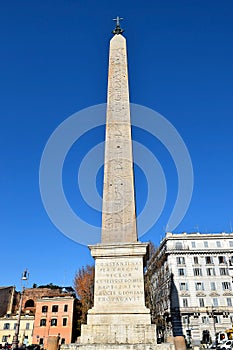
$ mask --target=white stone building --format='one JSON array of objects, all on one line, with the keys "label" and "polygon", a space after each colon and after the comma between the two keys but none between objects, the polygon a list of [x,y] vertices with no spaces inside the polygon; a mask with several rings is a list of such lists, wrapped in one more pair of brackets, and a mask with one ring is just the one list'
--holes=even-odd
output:
[{"label": "white stone building", "polygon": [[157,324],[158,328],[166,339],[171,333],[172,327],[174,335],[184,335],[187,341],[197,346],[202,341],[204,333],[210,336],[213,343],[215,340],[215,334],[221,331],[224,331],[232,327],[233,319],[233,233],[207,234],[196,233],[188,234],[187,233],[177,234],[167,233],[154,256],[150,260],[147,272],[151,282],[151,301],[153,312],[152,316]]}]

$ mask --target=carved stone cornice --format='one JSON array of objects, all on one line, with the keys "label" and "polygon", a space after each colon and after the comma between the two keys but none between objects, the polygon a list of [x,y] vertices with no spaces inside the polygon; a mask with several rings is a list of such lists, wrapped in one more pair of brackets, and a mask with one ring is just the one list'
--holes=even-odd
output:
[{"label": "carved stone cornice", "polygon": [[202,291],[198,291],[197,293],[196,291],[196,296],[198,297],[202,297],[206,296],[206,293]]},{"label": "carved stone cornice", "polygon": [[209,296],[214,297],[220,296],[220,294],[218,292],[214,291],[210,293]]},{"label": "carved stone cornice", "polygon": [[223,296],[233,296],[233,292],[229,290],[227,292],[226,290],[223,294]]}]

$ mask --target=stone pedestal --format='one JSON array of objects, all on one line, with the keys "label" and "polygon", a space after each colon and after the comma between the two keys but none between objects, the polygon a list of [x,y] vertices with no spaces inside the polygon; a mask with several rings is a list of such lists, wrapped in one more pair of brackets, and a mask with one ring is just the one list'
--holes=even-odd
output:
[{"label": "stone pedestal", "polygon": [[139,243],[109,244],[98,244],[90,247],[92,256],[95,258],[95,278],[94,301],[94,307],[88,311],[87,321],[87,325],[82,325],[80,345],[90,345],[101,346],[93,349],[103,349],[103,345],[107,343],[107,349],[128,349],[121,346],[132,346],[128,348],[135,350],[140,343],[139,349],[154,349],[156,342],[156,329],[155,325],[151,325],[150,310],[145,307],[143,268],[143,259],[146,253],[147,243]]},{"label": "stone pedestal", "polygon": [[61,345],[61,350],[175,350],[173,344],[166,343],[158,344],[160,345],[148,344],[140,344],[142,343],[136,344],[88,344],[84,345],[76,343],[77,344]]}]

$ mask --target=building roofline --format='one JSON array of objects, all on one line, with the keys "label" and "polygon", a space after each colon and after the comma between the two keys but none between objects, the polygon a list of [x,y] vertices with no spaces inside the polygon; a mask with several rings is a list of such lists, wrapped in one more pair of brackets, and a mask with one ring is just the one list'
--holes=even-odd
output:
[{"label": "building roofline", "polygon": [[66,295],[54,296],[44,296],[40,298],[37,299],[37,302],[46,301],[62,300],[72,299],[73,300],[77,298],[73,295],[69,295],[65,294]]}]

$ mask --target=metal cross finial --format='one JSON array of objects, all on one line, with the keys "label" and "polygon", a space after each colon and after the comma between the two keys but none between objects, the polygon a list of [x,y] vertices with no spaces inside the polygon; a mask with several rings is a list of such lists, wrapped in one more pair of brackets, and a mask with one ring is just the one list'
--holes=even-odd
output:
[{"label": "metal cross finial", "polygon": [[120,20],[123,20],[123,18],[120,18],[118,15],[115,20],[114,18],[113,20],[116,21],[116,26],[120,26]]},{"label": "metal cross finial", "polygon": [[120,28],[120,21],[124,19],[122,18],[118,16],[117,15],[116,19],[112,19],[115,21],[116,21],[116,28],[111,32],[114,34],[118,34],[116,35],[121,34],[125,31],[124,30]]}]

